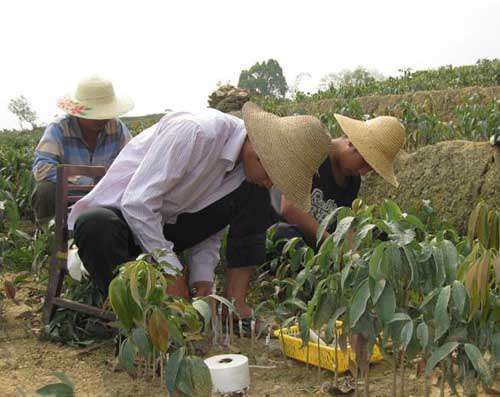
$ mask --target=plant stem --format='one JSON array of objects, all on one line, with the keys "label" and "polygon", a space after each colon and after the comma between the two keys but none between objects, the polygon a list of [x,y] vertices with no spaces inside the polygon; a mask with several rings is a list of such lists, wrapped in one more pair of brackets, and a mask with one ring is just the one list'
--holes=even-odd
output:
[{"label": "plant stem", "polygon": [[369,397],[370,393],[369,388],[369,363],[365,369],[364,379],[365,385],[365,397]]},{"label": "plant stem", "polygon": [[401,369],[401,376],[400,374],[401,380],[401,396],[404,397],[405,395],[405,350],[403,350],[401,354],[401,359],[400,363]]},{"label": "plant stem", "polygon": [[336,324],[334,325],[335,335],[335,376],[334,374],[335,380],[335,387],[338,388],[338,362],[339,364],[338,357],[338,351],[339,347],[338,342],[338,332]]},{"label": "plant stem", "polygon": [[320,339],[318,336],[317,340],[317,344],[318,360],[318,384],[320,383],[321,379],[321,350]]},{"label": "plant stem", "polygon": [[445,386],[445,369],[443,361],[441,364],[442,375],[441,373],[440,395],[440,397],[444,397],[445,396],[444,392]]},{"label": "plant stem", "polygon": [[393,378],[392,393],[393,397],[397,397],[397,352],[398,352],[396,344],[394,344],[393,347]]}]

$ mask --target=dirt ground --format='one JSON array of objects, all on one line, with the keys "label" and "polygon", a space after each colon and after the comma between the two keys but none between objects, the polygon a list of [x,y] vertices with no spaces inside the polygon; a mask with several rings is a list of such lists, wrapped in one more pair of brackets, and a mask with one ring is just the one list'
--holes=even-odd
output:
[{"label": "dirt ground", "polygon": [[[74,348],[41,340],[39,336],[42,326],[40,320],[40,310],[44,291],[38,283],[28,280],[19,285],[16,295],[16,302],[5,300],[0,305],[0,397],[16,396],[16,387],[31,391],[58,380],[50,374],[54,371],[62,371],[75,383],[75,396],[167,396],[166,388],[159,383],[140,379],[134,379],[124,372],[116,368],[114,357],[114,346],[112,341],[107,341],[94,348]],[[236,339],[231,352],[240,352],[248,356],[251,364],[251,389],[247,396],[288,396],[339,395],[328,386],[334,383],[333,372],[322,371],[319,379],[316,367],[307,369],[305,365],[282,357],[277,341],[273,339],[268,347],[260,340],[251,352],[248,339]],[[389,364],[383,362],[372,366],[370,373],[370,395],[376,397],[390,395],[392,385],[392,374]],[[414,368],[407,368],[405,385],[407,396],[423,396],[423,383],[417,379]],[[342,385],[352,384],[352,380],[347,376],[340,379]],[[438,386],[432,386],[432,395],[439,395]],[[364,387],[360,381],[360,390]]]}]

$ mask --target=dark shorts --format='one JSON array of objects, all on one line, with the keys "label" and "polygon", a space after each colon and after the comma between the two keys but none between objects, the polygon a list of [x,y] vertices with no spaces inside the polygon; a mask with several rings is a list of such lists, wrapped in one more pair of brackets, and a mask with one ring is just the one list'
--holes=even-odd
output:
[{"label": "dark shorts", "polygon": [[[269,195],[267,189],[245,182],[234,191],[200,211],[195,213],[185,213],[178,216],[175,224],[165,224],[163,231],[164,237],[174,243],[174,252],[179,253],[194,246],[228,226],[226,257],[228,267],[238,267],[257,266],[263,264],[266,259],[265,245],[267,228],[271,225]],[[79,254],[85,266],[103,293],[107,293],[107,288],[112,279],[113,270],[121,264],[134,258],[141,253],[141,249],[136,245],[134,236],[119,209],[107,207],[96,207],[83,212],[76,221],[74,231],[75,242],[79,248]]]}]

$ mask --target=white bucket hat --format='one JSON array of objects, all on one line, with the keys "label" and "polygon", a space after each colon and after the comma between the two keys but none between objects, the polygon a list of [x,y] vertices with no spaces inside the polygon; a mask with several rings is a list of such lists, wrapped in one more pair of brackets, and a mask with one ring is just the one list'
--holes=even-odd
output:
[{"label": "white bucket hat", "polygon": [[134,107],[133,103],[131,99],[127,97],[116,97],[112,83],[98,76],[94,76],[80,81],[75,92],[67,95],[60,99],[56,104],[67,113],[80,118],[98,120],[112,119],[129,111]]},{"label": "white bucket hat", "polygon": [[336,113],[335,117],[341,128],[353,145],[372,169],[393,186],[398,187],[399,185],[394,172],[394,162],[396,157],[404,145],[406,139],[405,130],[397,118],[389,116],[380,116],[367,121],[362,121],[350,118]]},{"label": "white bucket hat", "polygon": [[264,111],[252,102],[246,102],[242,109],[242,113],[249,139],[261,162],[274,185],[296,206],[305,211],[309,211],[313,176],[326,158],[331,144],[331,138],[325,126],[314,116],[298,116],[280,117]]}]

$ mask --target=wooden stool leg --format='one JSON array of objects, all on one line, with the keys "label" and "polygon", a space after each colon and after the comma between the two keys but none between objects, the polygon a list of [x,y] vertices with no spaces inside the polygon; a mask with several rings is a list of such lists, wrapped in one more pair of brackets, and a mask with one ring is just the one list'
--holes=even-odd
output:
[{"label": "wooden stool leg", "polygon": [[56,308],[52,300],[60,296],[64,279],[65,274],[65,270],[63,270],[57,261],[57,258],[50,264],[49,274],[49,278],[47,294],[43,311],[43,321],[46,325],[50,322],[55,312]]}]

